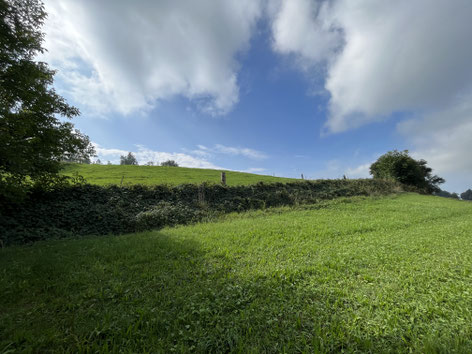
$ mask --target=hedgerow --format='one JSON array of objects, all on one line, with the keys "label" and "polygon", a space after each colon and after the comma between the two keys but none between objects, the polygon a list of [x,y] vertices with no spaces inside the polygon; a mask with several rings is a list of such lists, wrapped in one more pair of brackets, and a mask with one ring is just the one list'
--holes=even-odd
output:
[{"label": "hedgerow", "polygon": [[136,185],[124,187],[91,185],[87,184],[64,186],[51,190],[34,189],[27,198],[17,203],[0,202],[0,240],[2,245],[21,244],[53,238],[89,235],[119,234],[199,221],[210,216],[231,212],[280,206],[313,203],[321,200],[352,196],[385,195],[399,191],[401,187],[397,182],[372,179],[347,180],[328,180],[304,181],[289,183],[262,183],[246,186],[228,186],[205,184],[200,185],[188,184],[173,187],[165,185],[148,186]]}]

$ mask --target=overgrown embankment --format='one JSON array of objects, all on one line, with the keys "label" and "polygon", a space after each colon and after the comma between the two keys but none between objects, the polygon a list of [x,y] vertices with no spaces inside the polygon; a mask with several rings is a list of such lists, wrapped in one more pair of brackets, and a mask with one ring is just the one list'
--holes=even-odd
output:
[{"label": "overgrown embankment", "polygon": [[369,179],[357,180],[323,180],[288,183],[262,183],[246,186],[197,185],[187,184],[173,187],[165,185],[147,186],[137,185],[124,187],[112,186],[81,185],[64,187],[51,191],[36,190],[20,204],[8,204],[0,207],[0,239],[3,245],[19,244],[52,238],[87,235],[119,234],[194,222],[223,213],[279,206],[314,203],[321,200],[352,196],[385,195],[397,192],[402,189],[395,182]]}]

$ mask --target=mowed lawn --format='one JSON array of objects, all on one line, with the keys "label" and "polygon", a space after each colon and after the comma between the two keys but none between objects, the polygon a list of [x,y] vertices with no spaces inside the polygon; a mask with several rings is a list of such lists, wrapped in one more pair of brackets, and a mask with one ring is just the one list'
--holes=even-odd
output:
[{"label": "mowed lawn", "polygon": [[158,232],[41,242],[30,246],[5,248],[0,251],[0,351],[141,352],[340,352],[470,352],[472,347],[472,203],[412,194],[403,194],[394,197],[342,199],[294,210],[284,208],[231,215],[217,222],[165,229]]},{"label": "mowed lawn", "polygon": [[[188,183],[199,184],[204,182],[213,183],[221,183],[221,171],[217,170],[179,167],[143,166],[119,165],[109,165],[65,164],[62,174],[69,176],[77,174],[85,178],[88,183],[99,185],[120,184],[126,185],[135,184],[151,185],[162,184],[176,185]],[[236,185],[245,185],[254,184],[260,182],[285,182],[296,181],[296,179],[268,176],[240,172],[226,171],[227,185],[233,186]]]}]

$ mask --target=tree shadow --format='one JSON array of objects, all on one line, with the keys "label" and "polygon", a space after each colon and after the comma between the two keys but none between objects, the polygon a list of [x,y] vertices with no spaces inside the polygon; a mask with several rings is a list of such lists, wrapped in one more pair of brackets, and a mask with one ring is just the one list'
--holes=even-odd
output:
[{"label": "tree shadow", "polygon": [[[423,347],[419,339],[407,338],[404,333],[379,335],[360,330],[369,326],[361,323],[357,329],[346,319],[344,309],[358,304],[346,302],[340,294],[329,292],[322,288],[308,287],[309,272],[275,272],[271,275],[245,277],[239,272],[237,258],[221,253],[209,252],[197,241],[169,236],[165,231],[120,236],[51,242],[32,247],[23,247],[7,252],[4,264],[8,280],[2,283],[9,299],[2,297],[0,311],[2,339],[0,349],[40,352],[45,351],[113,352],[118,351],[145,352],[272,352],[407,351],[408,347],[431,348],[432,352],[440,352],[449,339],[442,339],[440,344],[430,339]],[[449,343],[460,349],[470,345],[470,337],[454,339],[452,333]]]}]

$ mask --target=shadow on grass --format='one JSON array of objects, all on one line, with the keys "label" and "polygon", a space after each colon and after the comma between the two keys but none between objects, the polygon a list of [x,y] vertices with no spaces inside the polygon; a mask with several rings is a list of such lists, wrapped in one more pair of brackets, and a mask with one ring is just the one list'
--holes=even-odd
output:
[{"label": "shadow on grass", "polygon": [[[345,302],[340,294],[308,286],[307,278],[314,274],[274,272],[273,276],[243,277],[238,270],[237,258],[216,252],[207,252],[199,242],[169,237],[163,231],[143,234],[40,243],[30,247],[11,248],[2,251],[0,264],[3,271],[0,286],[0,351],[41,351],[106,352],[124,351],[131,352],[275,352],[404,351],[411,347],[421,351],[425,348],[433,352],[440,352],[445,348],[466,348],[467,342],[447,335],[441,341],[447,345],[435,344],[434,338],[427,341],[424,348],[417,338],[408,338],[405,334],[377,336],[354,327],[343,310],[356,304]],[[368,329],[368,323],[361,326]]]}]

